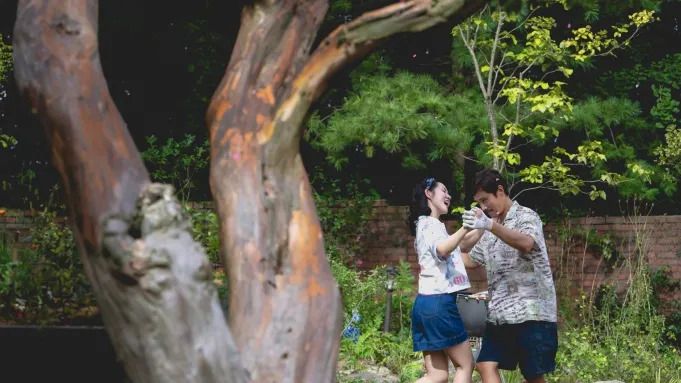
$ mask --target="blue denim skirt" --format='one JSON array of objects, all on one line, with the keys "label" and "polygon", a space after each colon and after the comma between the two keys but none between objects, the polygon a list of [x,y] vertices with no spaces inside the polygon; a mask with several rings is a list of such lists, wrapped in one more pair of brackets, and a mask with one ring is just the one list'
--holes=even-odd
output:
[{"label": "blue denim skirt", "polygon": [[415,352],[420,351],[433,351],[442,350],[458,344],[467,340],[468,335],[465,329],[458,310],[456,302],[457,293],[448,293],[450,294],[417,295],[412,312],[412,326],[413,348]]}]

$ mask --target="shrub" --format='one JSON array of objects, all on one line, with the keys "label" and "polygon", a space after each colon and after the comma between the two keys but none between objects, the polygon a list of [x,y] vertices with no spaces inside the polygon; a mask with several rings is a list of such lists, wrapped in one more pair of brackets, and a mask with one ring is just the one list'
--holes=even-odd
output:
[{"label": "shrub", "polygon": [[627,250],[621,253],[621,266],[629,270],[630,279],[623,294],[618,295],[612,285],[601,286],[597,294],[587,297],[582,295],[575,306],[579,321],[567,321],[560,333],[556,372],[549,377],[551,382],[590,382],[598,380],[618,379],[630,382],[681,382],[681,354],[663,341],[669,331],[665,325],[665,318],[656,311],[654,285],[662,283],[660,274],[650,272],[646,256],[649,246],[650,230],[646,227],[645,216],[635,213],[629,220],[633,228],[633,234],[622,246]]},{"label": "shrub", "polygon": [[[387,297],[386,286],[388,275],[385,267],[379,267],[364,275],[339,261],[331,260],[332,270],[339,284],[343,298],[345,315],[344,336],[341,341],[341,359],[346,366],[355,369],[360,369],[367,363],[386,367],[395,373],[411,376],[417,373],[413,364],[421,360],[420,354],[412,351],[410,314],[413,303],[414,278],[407,263],[401,263],[394,278],[395,288],[392,294],[392,305],[390,332],[383,332]],[[346,331],[351,327],[357,330],[353,334]]]},{"label": "shrub", "polygon": [[343,262],[348,262],[360,251],[368,229],[367,224],[372,214],[373,204],[378,195],[368,187],[368,180],[351,180],[343,183],[339,180],[329,178],[320,171],[314,173],[312,180],[313,189],[313,196],[324,235],[325,251],[329,258],[339,260]]},{"label": "shrub", "polygon": [[149,170],[154,181],[171,184],[177,189],[177,196],[180,201],[188,201],[195,191],[199,174],[205,173],[209,163],[209,144],[207,138],[199,142],[194,135],[186,134],[178,140],[172,137],[159,144],[159,139],[154,135],[146,137],[147,148],[140,153]]},{"label": "shrub", "polygon": [[94,311],[94,297],[89,283],[84,275],[81,261],[76,250],[72,232],[64,223],[57,220],[56,212],[45,209],[37,215],[31,233],[33,240],[31,248],[16,249],[16,256],[12,257],[9,245],[4,245],[0,255],[0,269],[3,275],[3,281],[0,288],[2,297],[4,315],[19,323],[36,323],[45,324],[77,321],[79,317],[90,317]]},{"label": "shrub", "polygon": [[218,216],[213,209],[194,204],[184,204],[183,208],[192,221],[192,235],[195,241],[199,242],[204,249],[210,261],[215,265],[221,264],[220,251],[220,237]]}]

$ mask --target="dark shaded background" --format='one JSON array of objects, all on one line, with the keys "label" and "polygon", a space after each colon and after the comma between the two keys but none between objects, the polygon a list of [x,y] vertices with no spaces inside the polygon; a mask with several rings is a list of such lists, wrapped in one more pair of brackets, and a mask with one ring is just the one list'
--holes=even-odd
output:
[{"label": "dark shaded background", "polygon": [[[202,140],[206,137],[204,114],[211,96],[223,75],[239,28],[240,12],[245,2],[212,0],[194,1],[165,1],[101,0],[100,4],[99,31],[101,60],[112,96],[123,116],[138,147],[144,149],[146,136],[155,135],[161,139],[192,133]],[[22,101],[11,79],[4,90],[6,96],[0,102],[0,131],[15,136],[20,143],[9,150],[0,150],[0,183],[0,207],[25,207],[47,201],[58,178],[49,161],[49,151],[40,126]],[[598,92],[598,85],[607,94],[608,84],[598,84],[597,78],[607,71],[653,61],[671,52],[681,51],[681,33],[679,29],[680,2],[666,1],[660,14],[661,19],[634,40],[633,47],[613,58],[599,60],[598,67],[576,71],[570,85],[570,94],[577,95]],[[407,203],[412,184],[425,175],[423,171],[405,171],[394,157],[378,152],[373,159],[367,160],[358,152],[347,167],[338,173],[325,164],[324,155],[313,150],[303,141],[301,150],[312,179],[320,171],[341,179],[368,178],[372,187],[393,203]],[[418,34],[407,34],[391,40],[383,47],[382,53],[389,57],[395,68],[428,73],[454,88],[452,73],[450,25],[445,24]],[[320,31],[320,36],[324,36],[337,25],[363,12],[392,1],[375,0],[371,1],[352,1],[352,10],[332,9]],[[348,75],[352,66],[335,77],[329,85],[330,90],[315,107],[322,111],[340,104],[350,85]],[[16,0],[0,0],[0,35],[10,43],[16,10]],[[642,110],[648,111],[655,101],[648,84],[642,84],[627,95],[640,103]],[[556,206],[562,204],[553,193],[534,193],[531,200],[520,200],[530,206]],[[583,24],[584,11],[577,9],[570,13],[561,12],[557,23],[568,34],[570,24]],[[209,200],[208,173],[198,175],[198,185],[191,199]],[[447,161],[440,161],[427,170],[450,184],[452,171]],[[622,209],[613,198],[594,207],[602,213],[617,213]],[[672,198],[657,204],[659,211],[679,211],[679,204]],[[597,22],[603,24],[614,22],[605,8]],[[466,175],[469,180],[477,169],[473,163],[466,163]],[[589,202],[576,200],[569,203],[576,207]],[[464,78],[457,81],[470,84],[473,78]]]}]

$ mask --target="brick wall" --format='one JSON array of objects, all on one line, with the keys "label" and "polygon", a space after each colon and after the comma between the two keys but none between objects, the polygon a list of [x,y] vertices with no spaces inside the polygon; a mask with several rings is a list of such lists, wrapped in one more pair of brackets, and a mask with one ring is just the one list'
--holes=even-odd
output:
[{"label": "brick wall", "polygon": [[[620,257],[625,257],[633,252],[635,245],[635,233],[643,231],[648,240],[646,244],[648,263],[653,270],[665,266],[670,269],[670,277],[676,280],[681,279],[681,216],[650,216],[644,218],[645,222],[636,223],[626,217],[591,217],[574,219],[561,225],[547,224],[544,231],[554,274],[575,292],[580,290],[588,292],[605,282],[612,282],[621,287],[625,286],[629,276],[628,268],[610,268],[597,247],[584,245],[583,235],[575,238],[571,241],[565,241],[560,233],[566,229],[574,233],[591,229],[601,235],[608,235],[612,238]],[[370,221],[363,254],[359,254],[356,265],[363,269],[370,269],[382,264],[395,264],[401,261],[409,262],[415,276],[418,272],[418,264],[413,244],[414,239],[406,224],[408,210],[407,206],[390,206],[384,201],[376,201],[373,217]],[[36,213],[30,211],[0,210],[0,241],[24,244],[30,243],[29,229]],[[474,291],[486,290],[486,280],[484,268],[468,270]],[[455,231],[459,224],[454,221],[445,222],[449,232]],[[681,293],[677,292],[672,298],[681,298]]]},{"label": "brick wall", "polygon": [[[630,276],[628,267],[610,267],[602,255],[599,246],[585,246],[587,235],[592,239],[610,237],[619,259],[624,259],[633,254],[637,231],[648,240],[645,244],[648,265],[654,270],[664,266],[669,268],[671,278],[677,280],[681,279],[681,216],[649,216],[637,221],[624,217],[593,217],[572,219],[561,224],[546,224],[544,228],[545,236],[553,270],[557,282],[563,282],[574,292],[581,290],[588,293],[604,282],[612,282],[620,288],[624,287]],[[414,238],[410,233],[406,223],[408,208],[404,206],[389,206],[383,201],[379,201],[375,204],[373,217],[370,221],[364,253],[359,255],[360,260],[355,263],[365,270],[384,264],[393,264],[403,261],[409,262],[415,276],[418,272],[418,263],[413,244]],[[484,268],[468,270],[474,291],[486,290],[486,280]],[[445,223],[450,233],[454,232],[458,226],[457,222],[449,221]],[[567,231],[574,234],[568,242],[562,234]],[[675,296],[668,298],[681,298],[678,291]]]},{"label": "brick wall", "polygon": [[33,219],[36,213],[31,211],[11,210],[0,209],[0,243],[17,243],[21,244],[30,242],[29,234]]}]

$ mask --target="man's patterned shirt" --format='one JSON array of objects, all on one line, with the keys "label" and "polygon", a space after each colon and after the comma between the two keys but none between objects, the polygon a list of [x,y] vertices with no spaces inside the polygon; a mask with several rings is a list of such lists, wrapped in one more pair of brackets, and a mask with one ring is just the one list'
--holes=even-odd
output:
[{"label": "man's patterned shirt", "polygon": [[534,248],[528,253],[524,253],[508,245],[489,231],[486,231],[470,253],[472,259],[486,267],[490,302],[488,321],[496,324],[517,323],[528,321],[557,322],[556,296],[541,220],[536,212],[514,201],[504,219],[503,226],[530,236],[534,239]]}]

